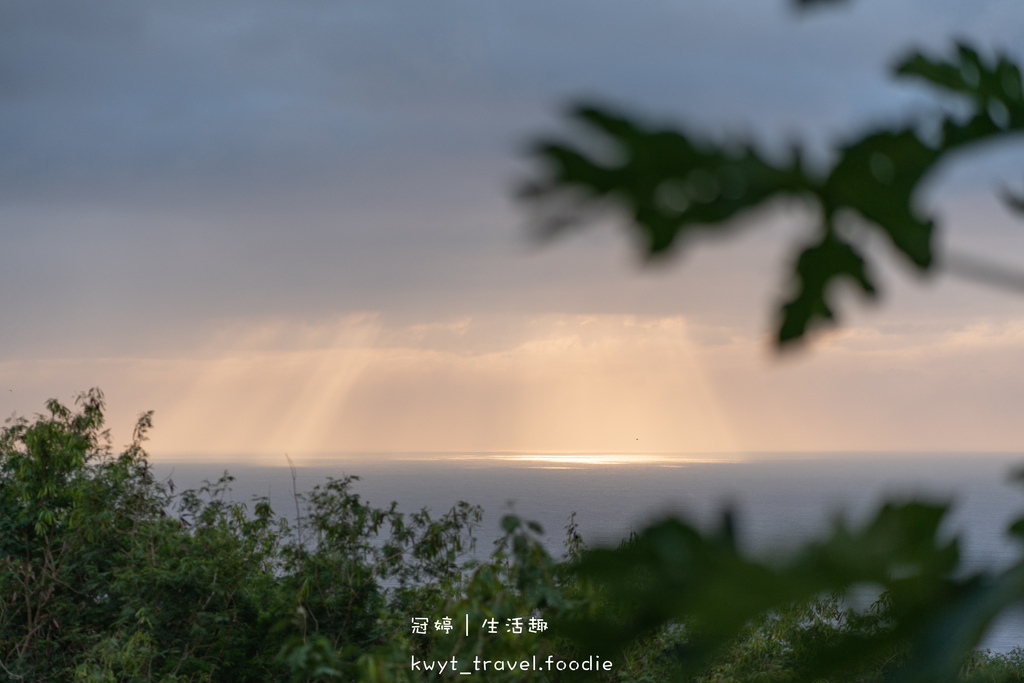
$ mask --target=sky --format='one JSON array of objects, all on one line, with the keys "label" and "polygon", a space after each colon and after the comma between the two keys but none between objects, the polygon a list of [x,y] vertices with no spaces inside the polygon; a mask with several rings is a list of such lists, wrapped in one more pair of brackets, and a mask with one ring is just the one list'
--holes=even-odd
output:
[{"label": "sky", "polygon": [[[501,452],[1017,451],[1024,442],[1024,296],[938,274],[924,279],[906,271],[885,244],[872,245],[884,296],[877,306],[838,291],[843,323],[798,353],[776,355],[768,339],[807,218],[791,207],[778,206],[742,222],[731,239],[690,245],[657,267],[646,267],[628,233],[611,220],[543,245],[530,237],[530,214],[514,190],[540,170],[529,143],[571,129],[563,113],[574,101],[600,101],[654,122],[753,138],[769,153],[802,139],[816,157],[874,123],[897,120],[936,105],[930,93],[887,77],[889,66],[912,46],[940,53],[962,38],[1024,59],[1024,7],[1014,0],[867,0],[801,14],[780,0],[485,0],[105,1],[13,0],[0,10],[0,414],[33,415],[50,396],[69,402],[89,386],[103,388],[116,446],[126,442],[139,412],[156,411],[149,449],[156,459],[202,454],[252,461],[290,454],[385,451]],[[1003,209],[993,190],[1022,182],[1021,144],[965,155],[932,179],[921,199],[939,218],[939,246],[1024,269],[1024,224]]]}]

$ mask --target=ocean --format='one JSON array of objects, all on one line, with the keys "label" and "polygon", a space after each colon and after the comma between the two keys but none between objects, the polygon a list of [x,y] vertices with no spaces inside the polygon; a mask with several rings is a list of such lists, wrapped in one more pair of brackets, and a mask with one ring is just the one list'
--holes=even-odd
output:
[{"label": "ocean", "polygon": [[[966,570],[1004,567],[1018,557],[1022,548],[1004,534],[1011,521],[1024,514],[1024,484],[1011,482],[1008,475],[1024,462],[1024,455],[1003,453],[882,453],[654,454],[650,455],[509,453],[393,453],[324,455],[302,458],[295,470],[295,485],[301,493],[330,477],[359,476],[354,491],[379,508],[397,500],[400,510],[415,511],[425,507],[440,515],[461,499],[482,506],[486,514],[477,535],[479,554],[486,554],[499,534],[500,517],[509,512],[542,524],[550,551],[560,553],[569,516],[575,511],[581,534],[588,545],[612,545],[657,517],[674,513],[706,527],[716,524],[725,506],[734,511],[740,546],[759,556],[774,556],[826,532],[839,516],[856,523],[867,518],[885,500],[919,499],[952,504],[943,532],[960,538]],[[193,456],[186,459],[162,458],[155,463],[155,475],[172,480],[177,489],[196,487],[229,471],[236,479],[229,494],[232,500],[248,502],[255,496],[268,496],[277,512],[294,517],[293,476],[283,455],[279,466],[252,465]],[[981,646],[1002,653],[1024,643],[1024,613],[1013,613],[993,628]]]}]

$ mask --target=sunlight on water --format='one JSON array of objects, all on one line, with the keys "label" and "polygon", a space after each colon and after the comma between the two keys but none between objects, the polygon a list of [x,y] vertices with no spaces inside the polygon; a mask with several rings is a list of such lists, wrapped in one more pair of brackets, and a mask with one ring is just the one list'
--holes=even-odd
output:
[{"label": "sunlight on water", "polygon": [[652,467],[675,468],[695,465],[749,463],[752,459],[751,455],[736,453],[644,453],[552,452],[467,452],[455,453],[419,452],[415,453],[360,453],[292,455],[292,461],[301,466],[380,466],[402,463],[434,463],[444,466],[457,466],[475,468],[487,468],[492,467],[524,469],[560,469],[624,467]]},{"label": "sunlight on water", "polygon": [[489,458],[507,462],[522,463],[526,466],[540,467],[547,466],[573,466],[650,465],[669,467],[681,467],[693,464],[739,462],[744,461],[738,457],[689,455],[629,454],[513,454],[515,455],[484,456]]}]

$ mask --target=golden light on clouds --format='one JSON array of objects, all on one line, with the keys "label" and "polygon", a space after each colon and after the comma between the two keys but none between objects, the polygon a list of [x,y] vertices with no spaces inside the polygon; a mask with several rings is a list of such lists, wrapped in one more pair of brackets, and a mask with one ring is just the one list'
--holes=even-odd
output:
[{"label": "golden light on clouds", "polygon": [[713,328],[694,327],[681,317],[563,316],[472,318],[408,326],[390,325],[372,314],[310,324],[284,320],[223,324],[205,346],[162,357],[20,360],[0,364],[0,379],[8,389],[0,407],[23,414],[40,409],[48,396],[67,399],[75,391],[98,385],[107,392],[114,431],[121,444],[129,438],[133,418],[144,409],[156,410],[150,450],[158,457],[207,454],[280,462],[286,452],[297,458],[340,452],[457,452],[521,458],[545,467],[571,466],[588,456],[594,465],[685,453],[707,455],[763,451],[890,450],[1015,450],[1024,444],[1024,427],[1015,407],[1024,405],[1024,322],[982,323],[956,328],[847,328],[820,340],[814,349],[786,363],[773,362],[762,339]]},{"label": "golden light on clouds", "polygon": [[464,320],[446,325],[385,329],[371,317],[340,320],[333,334],[316,333],[317,344],[260,330],[238,335],[238,349],[221,349],[217,358],[167,362],[168,382],[182,387],[159,421],[162,429],[153,446],[165,452],[294,453],[353,451],[477,451],[546,449],[652,451],[727,451],[735,449],[727,426],[704,377],[686,357],[685,325],[679,320],[642,321],[627,317],[573,317],[528,319],[518,334],[524,341],[503,346],[486,327]]},{"label": "golden light on clouds", "polygon": [[125,392],[142,400],[138,408],[155,408],[157,418],[150,450],[158,454],[200,453],[270,455],[357,451],[603,451],[640,452],[736,450],[730,429],[706,378],[689,354],[686,326],[682,318],[644,319],[625,316],[554,316],[519,320],[511,334],[506,320],[501,329],[466,319],[446,324],[388,328],[372,316],[357,316],[315,326],[299,326],[278,322],[227,327],[205,348],[179,359],[107,359],[105,375],[116,378],[103,383],[111,397],[126,384],[135,386]]}]

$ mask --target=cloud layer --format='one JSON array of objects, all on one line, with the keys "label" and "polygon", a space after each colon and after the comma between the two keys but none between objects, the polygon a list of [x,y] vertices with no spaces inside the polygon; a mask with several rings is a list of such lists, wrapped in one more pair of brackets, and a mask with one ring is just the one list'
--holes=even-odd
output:
[{"label": "cloud layer", "polygon": [[[568,2],[250,1],[148,3],[43,0],[0,5],[0,407],[21,413],[94,384],[105,388],[121,424],[146,407],[158,409],[157,450],[237,452],[336,450],[626,449],[683,450],[862,448],[1010,448],[1021,436],[1005,407],[1016,398],[1019,299],[959,286],[920,289],[887,261],[885,314],[844,306],[853,329],[796,362],[775,368],[760,338],[787,283],[784,267],[805,226],[798,208],[776,206],[729,244],[701,244],[665,268],[641,272],[623,240],[605,226],[539,250],[526,239],[525,216],[510,198],[515,184],[531,172],[523,150],[536,135],[562,127],[559,111],[570,98],[592,98],[626,106],[656,121],[682,121],[716,135],[742,130],[771,150],[805,138],[818,162],[838,134],[925,107],[929,96],[886,79],[886,66],[909,45],[945,50],[953,34],[1024,56],[1024,9],[1012,1],[859,1],[840,11],[797,16],[782,3],[733,0],[699,3],[572,0]],[[972,157],[935,181],[925,198],[941,215],[944,243],[1009,260],[1024,248],[1024,233],[1002,213],[989,188],[1019,182],[1018,149]]]},{"label": "cloud layer", "polygon": [[115,433],[126,439],[136,410],[156,409],[152,451],[161,457],[203,453],[251,459],[339,452],[398,451],[476,452],[731,453],[749,451],[906,450],[943,451],[1018,449],[1024,432],[1015,409],[1024,399],[1024,322],[979,324],[959,329],[915,324],[891,324],[881,329],[853,327],[820,339],[804,358],[774,358],[766,353],[765,339],[692,323],[681,317],[623,316],[506,316],[397,327],[368,314],[308,325],[295,320],[227,325],[205,345],[176,356],[0,363],[0,376],[13,389],[2,403],[41,401],[48,393],[75,381],[81,387],[103,380],[111,400]]}]

